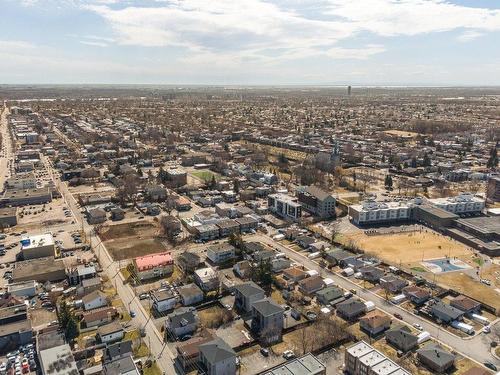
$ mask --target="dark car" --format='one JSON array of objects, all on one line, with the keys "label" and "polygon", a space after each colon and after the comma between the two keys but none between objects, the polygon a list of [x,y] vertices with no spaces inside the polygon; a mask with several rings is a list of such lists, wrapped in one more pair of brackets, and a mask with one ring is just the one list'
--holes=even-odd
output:
[{"label": "dark car", "polygon": [[260,352],[263,356],[268,357],[269,355],[269,350],[266,348],[262,348],[261,347]]},{"label": "dark car", "polygon": [[484,366],[494,371],[497,371],[497,367],[492,363],[490,362],[486,362],[485,361]]},{"label": "dark car", "polygon": [[397,313],[395,313],[394,316],[398,319],[403,320],[403,318],[401,314]]}]

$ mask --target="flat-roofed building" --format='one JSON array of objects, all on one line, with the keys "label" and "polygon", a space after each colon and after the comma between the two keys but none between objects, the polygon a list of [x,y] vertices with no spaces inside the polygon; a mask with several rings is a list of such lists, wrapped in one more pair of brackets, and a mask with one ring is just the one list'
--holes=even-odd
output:
[{"label": "flat-roofed building", "polygon": [[283,218],[292,220],[297,221],[302,215],[302,208],[301,204],[297,202],[297,199],[285,194],[270,194],[268,197],[268,210]]},{"label": "flat-roofed building", "polygon": [[326,366],[316,357],[312,353],[308,353],[300,357],[294,359],[283,364],[281,364],[271,369],[266,370],[260,373],[260,375],[326,375]]},{"label": "flat-roofed building", "polygon": [[370,345],[363,341],[359,341],[346,349],[344,360],[345,370],[346,373],[352,375],[410,375],[410,373],[389,359],[383,354],[376,350]]},{"label": "flat-roofed building", "polygon": [[0,207],[33,205],[44,204],[48,203],[52,201],[52,195],[51,191],[49,187],[42,187],[44,188],[27,189],[23,190],[19,189],[7,189],[4,194],[2,198],[0,198]]},{"label": "flat-roofed building", "polygon": [[39,235],[30,236],[21,240],[21,253],[25,261],[26,260],[51,256],[55,256],[55,245],[53,237],[51,234],[43,234]]},{"label": "flat-roofed building", "polygon": [[443,198],[429,199],[430,203],[437,207],[456,214],[480,214],[485,207],[485,201],[469,193],[462,193],[457,196],[453,197]]},{"label": "flat-roofed building", "polygon": [[12,274],[14,282],[19,282],[33,280],[40,282],[53,281],[58,281],[66,279],[66,269],[62,259],[55,259],[52,255],[52,257],[41,258],[16,262]]},{"label": "flat-roofed building", "polygon": [[411,208],[407,203],[401,202],[386,202],[366,201],[359,204],[349,206],[349,215],[353,223],[360,226],[374,224],[394,222],[400,222],[409,221],[411,218]]},{"label": "flat-roofed building", "polygon": [[0,226],[3,228],[13,227],[13,226],[17,225],[17,207],[7,207],[3,208],[0,208]]}]

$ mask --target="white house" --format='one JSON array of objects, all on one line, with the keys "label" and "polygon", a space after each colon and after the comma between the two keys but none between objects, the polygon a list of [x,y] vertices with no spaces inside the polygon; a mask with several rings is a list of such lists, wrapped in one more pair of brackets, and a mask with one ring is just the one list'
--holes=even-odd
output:
[{"label": "white house", "polygon": [[164,290],[154,291],[151,296],[153,303],[153,307],[157,312],[161,313],[170,310],[174,309],[176,304],[176,300],[175,296],[171,291],[163,289]]},{"label": "white house", "polygon": [[102,343],[108,343],[118,341],[123,339],[124,335],[124,331],[122,325],[118,321],[114,321],[110,323],[102,326],[98,328],[97,333]]},{"label": "white house", "polygon": [[108,304],[107,296],[102,292],[98,290],[94,291],[89,294],[85,295],[82,299],[83,304],[84,308],[86,311],[102,307],[109,305]]}]

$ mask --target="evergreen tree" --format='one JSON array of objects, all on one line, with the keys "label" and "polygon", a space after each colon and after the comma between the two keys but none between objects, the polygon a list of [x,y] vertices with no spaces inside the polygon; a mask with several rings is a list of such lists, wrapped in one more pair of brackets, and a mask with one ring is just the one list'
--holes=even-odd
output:
[{"label": "evergreen tree", "polygon": [[426,152],[423,159],[423,166],[431,166],[431,160],[428,154]]},{"label": "evergreen tree", "polygon": [[487,167],[490,168],[496,168],[498,165],[498,159],[497,148],[495,147],[493,147],[490,152],[490,156],[487,163]]},{"label": "evergreen tree", "polygon": [[240,188],[239,185],[239,180],[237,179],[236,178],[233,182],[233,190],[235,193],[239,193]]}]

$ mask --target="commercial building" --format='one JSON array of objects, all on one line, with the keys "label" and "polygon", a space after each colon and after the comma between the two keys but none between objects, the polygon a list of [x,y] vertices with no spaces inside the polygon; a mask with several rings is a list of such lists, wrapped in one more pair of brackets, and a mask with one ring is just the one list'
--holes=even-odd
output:
[{"label": "commercial building", "polygon": [[8,207],[4,208],[0,208],[0,227],[5,228],[12,227],[16,225],[17,225],[17,207]]},{"label": "commercial building", "polygon": [[53,237],[51,234],[41,234],[24,238],[20,241],[21,245],[21,253],[24,259],[27,260],[44,257],[55,256],[55,245]]},{"label": "commercial building", "polygon": [[63,342],[63,344],[44,349],[45,350],[39,350],[38,356],[40,363],[42,375],[75,375],[79,373],[78,369],[69,344]]},{"label": "commercial building", "polygon": [[15,189],[10,189],[6,190],[2,198],[0,198],[0,207],[33,205],[44,204],[48,203],[52,201],[52,195],[51,191],[49,187],[43,187],[45,188],[25,189],[27,190]]},{"label": "commercial building", "polygon": [[140,281],[164,276],[169,275],[173,273],[174,262],[170,252],[162,252],[161,253],[157,253],[135,258],[133,262],[136,276]]},{"label": "commercial building", "polygon": [[282,218],[297,221],[302,215],[302,207],[300,203],[294,198],[284,194],[270,194],[268,197],[268,207],[269,211],[274,213]]},{"label": "commercial building", "polygon": [[62,259],[55,259],[53,257],[48,257],[16,262],[13,271],[13,281],[16,282],[35,280],[39,282],[54,281],[58,281],[66,279],[66,269]]}]

